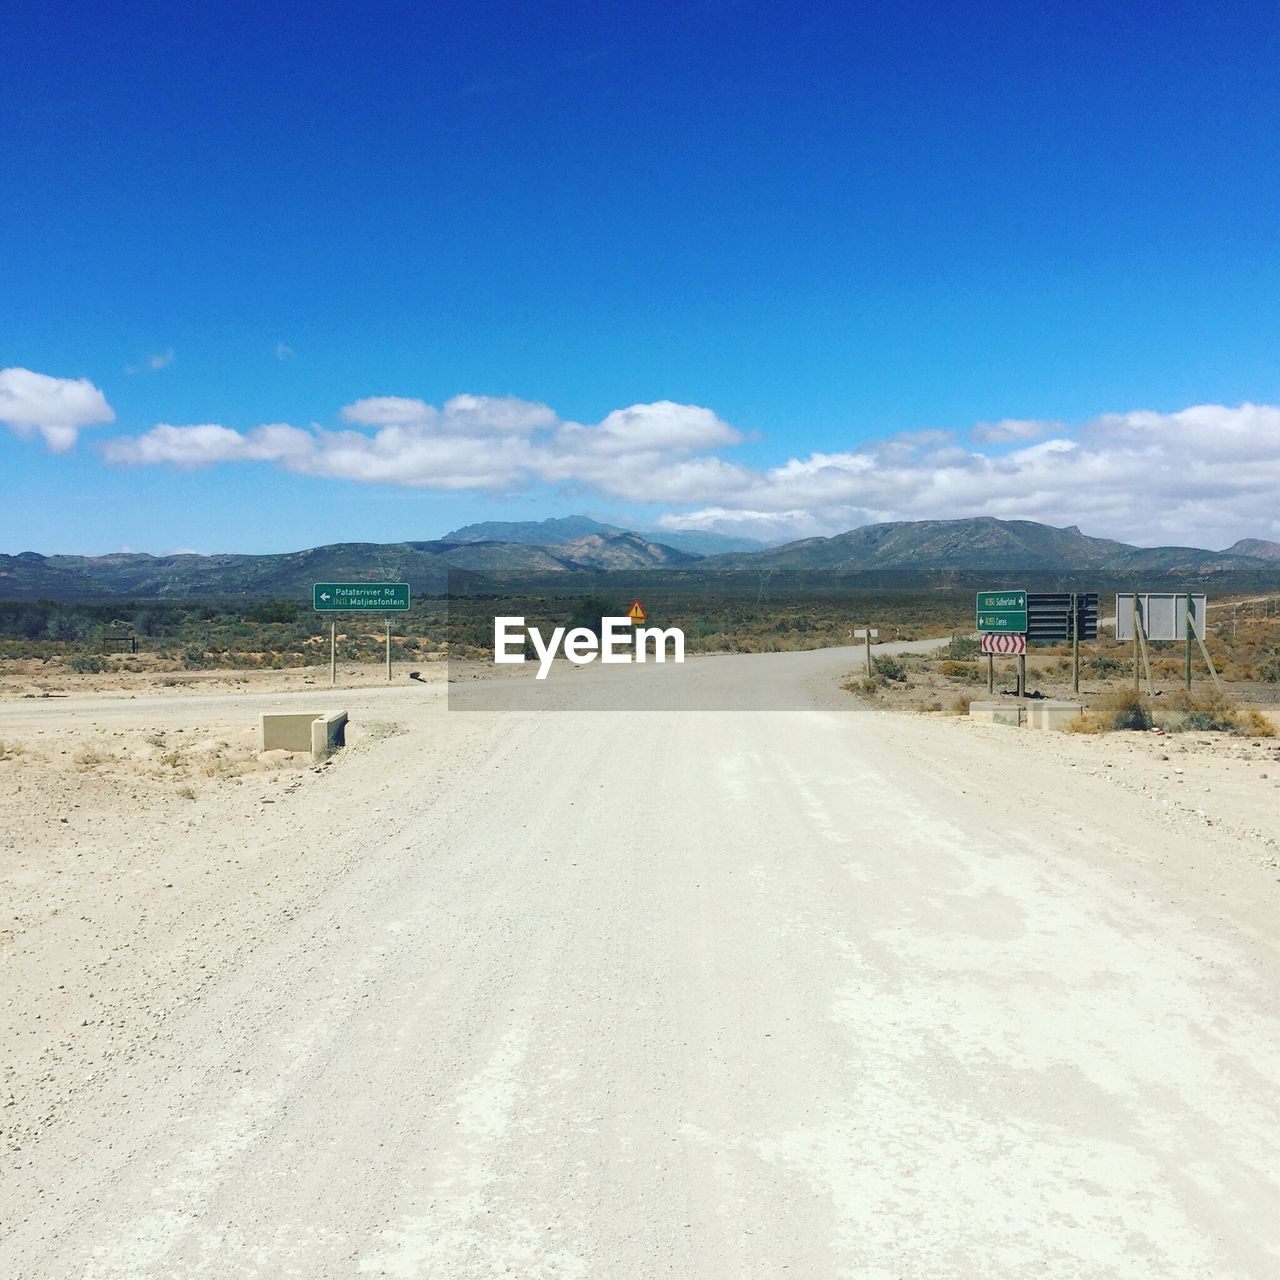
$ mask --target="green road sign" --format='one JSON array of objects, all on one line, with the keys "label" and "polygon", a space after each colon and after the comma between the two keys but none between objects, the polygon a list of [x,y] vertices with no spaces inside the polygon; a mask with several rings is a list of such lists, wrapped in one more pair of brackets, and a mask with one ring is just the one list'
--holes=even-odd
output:
[{"label": "green road sign", "polygon": [[1009,633],[1025,633],[1028,628],[1028,616],[1027,593],[1023,590],[1007,590],[1002,591],[978,592],[976,598],[976,629],[980,632]]},{"label": "green road sign", "polygon": [[406,611],[410,609],[410,586],[406,583],[318,583],[313,585],[313,609],[317,611],[340,611],[383,612]]}]

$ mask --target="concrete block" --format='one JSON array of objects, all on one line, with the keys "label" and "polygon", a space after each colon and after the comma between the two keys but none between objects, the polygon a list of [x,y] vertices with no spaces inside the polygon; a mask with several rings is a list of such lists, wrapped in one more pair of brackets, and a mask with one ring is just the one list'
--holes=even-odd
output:
[{"label": "concrete block", "polygon": [[1064,730],[1083,713],[1083,705],[1068,702],[1050,700],[1042,705],[1039,728],[1048,731],[1059,731]]},{"label": "concrete block", "polygon": [[1021,708],[1016,704],[993,701],[972,701],[970,705],[969,714],[971,719],[980,723],[1000,724],[1016,727],[1021,724]]},{"label": "concrete block", "polygon": [[314,712],[300,713],[264,713],[260,715],[259,751],[280,750],[302,752],[311,750],[311,726],[318,714]]},{"label": "concrete block", "polygon": [[333,711],[325,713],[313,721],[310,730],[310,750],[313,763],[320,763],[329,758],[335,750],[345,745],[345,729],[348,722],[348,713],[344,711]]},{"label": "concrete block", "polygon": [[264,753],[279,750],[291,752],[309,752],[314,763],[318,763],[328,758],[336,749],[345,745],[345,728],[348,722],[348,712],[338,711],[294,713],[264,713],[260,715],[259,736],[259,751]]}]

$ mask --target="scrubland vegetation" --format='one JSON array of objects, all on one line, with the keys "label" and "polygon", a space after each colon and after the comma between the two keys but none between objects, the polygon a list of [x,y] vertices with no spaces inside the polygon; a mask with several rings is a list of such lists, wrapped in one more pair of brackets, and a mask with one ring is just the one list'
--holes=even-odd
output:
[{"label": "scrubland vegetation", "polygon": [[[0,604],[0,659],[37,659],[79,674],[154,669],[158,663],[172,670],[283,668],[326,664],[329,657],[329,620],[336,617],[340,662],[381,662],[386,651],[383,615],[318,615],[305,605],[287,601],[241,604],[69,604],[44,602]],[[878,626],[884,639],[914,639],[960,627],[972,605],[968,594],[777,590],[753,579],[749,588],[737,582],[719,591],[706,586],[644,590],[644,602],[651,624],[684,628],[688,652],[778,652],[848,643],[852,627]],[[596,625],[602,616],[625,614],[634,596],[616,590],[612,593],[492,595],[418,598],[410,611],[393,617],[392,651],[395,662],[431,661],[451,657],[482,660],[491,657],[494,614],[521,615],[539,627]],[[119,652],[112,636],[135,635],[139,653]]]}]

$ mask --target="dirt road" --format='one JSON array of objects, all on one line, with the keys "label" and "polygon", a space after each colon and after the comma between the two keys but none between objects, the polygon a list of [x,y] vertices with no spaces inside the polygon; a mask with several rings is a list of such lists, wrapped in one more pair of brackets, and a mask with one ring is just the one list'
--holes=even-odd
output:
[{"label": "dirt road", "polygon": [[[837,689],[856,652],[691,662],[690,694],[747,681],[793,711],[446,713],[441,684],[346,695],[355,722],[382,725],[324,771],[272,786],[256,778],[165,805],[141,782],[112,811],[100,788],[63,822],[46,788],[20,801],[4,883],[21,907],[1,951],[12,1062],[0,1207],[0,1274],[24,1279],[434,1277],[942,1280],[1024,1277],[1251,1280],[1280,1275],[1280,1029],[1276,870],[1252,837],[1183,814],[1154,790],[1069,764],[1027,734],[878,713]],[[0,706],[0,737],[28,732],[45,717],[96,717],[112,731],[198,713],[213,725],[251,723],[261,701],[164,701]]]}]

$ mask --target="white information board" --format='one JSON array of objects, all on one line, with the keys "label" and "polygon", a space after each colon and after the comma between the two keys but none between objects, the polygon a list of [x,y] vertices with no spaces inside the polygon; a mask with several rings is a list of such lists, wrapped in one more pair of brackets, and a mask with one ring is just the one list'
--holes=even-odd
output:
[{"label": "white information board", "polygon": [[[1187,636],[1187,607],[1188,595],[1184,593],[1136,593],[1136,599],[1141,610],[1144,634],[1149,641],[1162,641],[1186,640]],[[1125,593],[1116,595],[1116,637],[1120,640],[1131,640],[1134,636],[1135,593]],[[1207,601],[1206,595],[1191,593],[1190,598],[1196,633],[1204,638]]]}]

